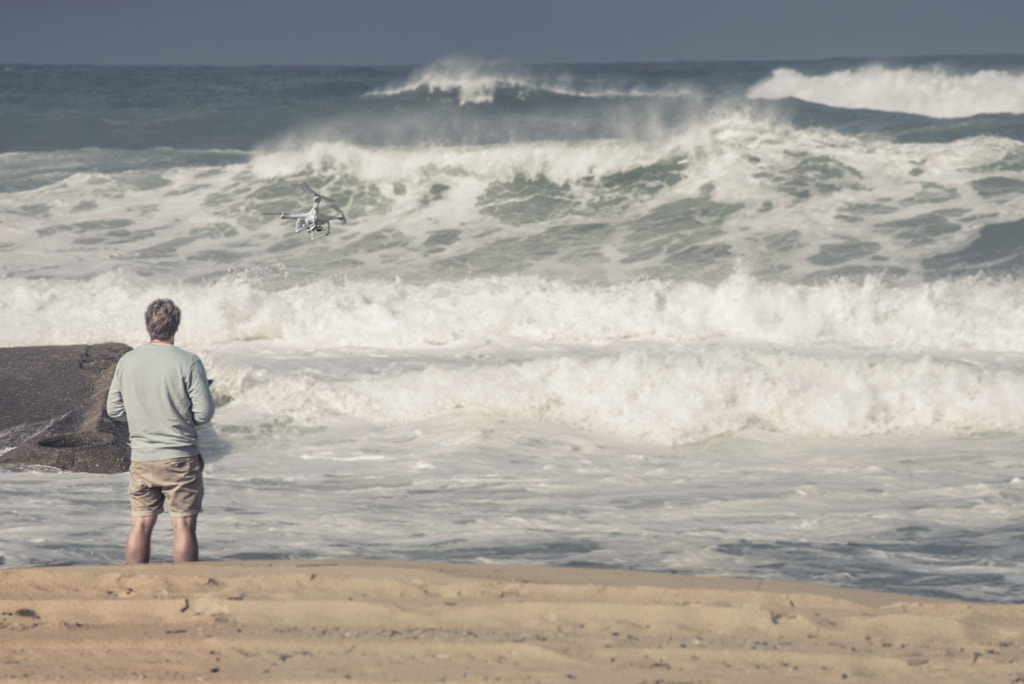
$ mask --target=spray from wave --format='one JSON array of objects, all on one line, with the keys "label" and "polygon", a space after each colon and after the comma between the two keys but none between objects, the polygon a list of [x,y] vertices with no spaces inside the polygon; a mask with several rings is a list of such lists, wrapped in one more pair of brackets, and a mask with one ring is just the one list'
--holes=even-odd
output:
[{"label": "spray from wave", "polygon": [[702,98],[701,88],[680,80],[658,85],[644,84],[625,79],[610,78],[606,75],[599,79],[591,80],[559,68],[549,69],[451,56],[416,70],[402,82],[377,89],[366,95],[370,97],[385,97],[420,92],[458,96],[460,105],[484,105],[493,103],[500,92],[509,90],[516,99],[524,100],[538,93],[543,93],[582,98],[643,98],[650,97],[673,98]]},{"label": "spray from wave", "polygon": [[851,109],[868,109],[921,115],[936,118],[957,118],[996,113],[1024,114],[1024,75],[995,70],[985,70],[963,75],[951,73],[942,68],[918,69],[910,68],[894,69],[872,64],[854,70],[843,70],[820,76],[806,75],[789,68],[776,69],[769,78],[756,84],[748,90],[747,97],[762,99],[794,98],[827,106]]},{"label": "spray from wave", "polygon": [[449,57],[415,71],[401,84],[380,88],[371,92],[369,96],[391,96],[424,90],[429,93],[442,92],[459,92],[460,104],[484,104],[492,102],[496,91],[501,88],[533,89],[537,85],[522,68],[514,65],[494,62],[484,62],[461,57]]}]

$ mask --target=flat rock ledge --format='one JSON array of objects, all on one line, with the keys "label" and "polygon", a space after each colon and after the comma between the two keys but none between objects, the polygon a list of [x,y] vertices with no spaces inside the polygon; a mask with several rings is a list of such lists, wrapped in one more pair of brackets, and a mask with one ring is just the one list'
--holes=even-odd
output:
[{"label": "flat rock ledge", "polygon": [[119,342],[91,345],[19,347],[0,349],[0,468],[52,468],[64,471],[95,473],[125,473],[131,465],[127,426],[111,419],[105,412],[106,397],[117,361],[132,348]]}]

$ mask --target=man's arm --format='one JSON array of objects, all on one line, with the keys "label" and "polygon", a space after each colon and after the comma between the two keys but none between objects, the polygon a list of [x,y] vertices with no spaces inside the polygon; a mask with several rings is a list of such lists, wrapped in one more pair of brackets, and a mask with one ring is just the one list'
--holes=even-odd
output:
[{"label": "man's arm", "polygon": [[127,422],[127,418],[121,390],[121,379],[118,367],[115,371],[108,393],[106,404],[106,411],[110,418],[120,422]]},{"label": "man's arm", "polygon": [[214,414],[214,405],[211,393],[209,388],[210,384],[207,378],[205,370],[201,360],[197,359],[193,365],[188,389],[192,406],[193,420],[197,426],[211,421]]}]

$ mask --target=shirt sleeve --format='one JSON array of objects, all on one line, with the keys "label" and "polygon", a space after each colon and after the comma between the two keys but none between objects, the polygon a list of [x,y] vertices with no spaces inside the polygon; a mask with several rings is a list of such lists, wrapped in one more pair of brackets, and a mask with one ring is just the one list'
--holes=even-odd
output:
[{"label": "shirt sleeve", "polygon": [[121,386],[120,363],[115,370],[110,387],[108,391],[106,406],[106,411],[110,418],[120,422],[127,422],[127,418],[121,390]]},{"label": "shirt sleeve", "polygon": [[210,389],[210,385],[202,362],[197,358],[191,369],[188,391],[192,406],[193,419],[197,426],[211,421],[214,414],[214,405]]}]

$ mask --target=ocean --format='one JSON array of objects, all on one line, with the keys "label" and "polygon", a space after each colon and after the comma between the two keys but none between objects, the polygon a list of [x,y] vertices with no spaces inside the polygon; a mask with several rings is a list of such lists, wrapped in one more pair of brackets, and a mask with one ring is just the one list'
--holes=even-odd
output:
[{"label": "ocean", "polygon": [[[457,58],[405,68],[173,68],[0,66],[0,346],[147,342],[142,313],[150,300],[170,296],[184,311],[177,344],[200,355],[214,384],[217,417],[201,431],[208,494],[198,530],[205,560],[337,557],[592,567],[768,579],[994,602],[1024,602],[1024,61],[1023,56],[769,62],[525,65]],[[129,521],[125,476],[0,470],[0,567],[121,563]],[[330,198],[350,219],[316,242],[274,214],[310,207],[303,182]],[[165,519],[154,537],[154,561],[170,559],[170,525]]]}]

